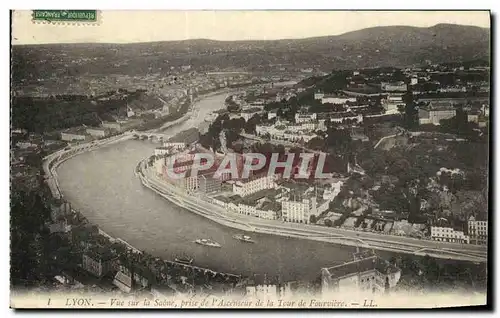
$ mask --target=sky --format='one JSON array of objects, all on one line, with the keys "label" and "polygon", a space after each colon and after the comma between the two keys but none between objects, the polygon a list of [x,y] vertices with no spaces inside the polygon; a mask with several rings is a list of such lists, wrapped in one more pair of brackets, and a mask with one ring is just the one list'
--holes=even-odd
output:
[{"label": "sky", "polygon": [[347,32],[376,26],[403,25],[427,27],[442,23],[470,25],[490,28],[489,11],[155,11],[101,11],[99,17],[99,25],[64,25],[36,24],[31,21],[31,11],[14,11],[12,19],[12,44],[78,43],[123,43],[180,40],[201,38],[227,41],[236,40],[262,40],[300,38],[342,34]]}]

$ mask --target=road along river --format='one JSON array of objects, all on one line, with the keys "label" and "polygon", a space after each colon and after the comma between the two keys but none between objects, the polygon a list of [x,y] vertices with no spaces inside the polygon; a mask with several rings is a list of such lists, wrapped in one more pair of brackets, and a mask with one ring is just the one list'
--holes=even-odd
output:
[{"label": "road along river", "polygon": [[[284,280],[299,279],[313,279],[319,275],[321,267],[334,265],[351,259],[355,247],[335,245],[330,243],[291,238],[258,233],[252,234],[257,244],[244,243],[231,238],[242,231],[223,226],[171,203],[143,186],[133,172],[138,162],[150,155],[158,144],[134,140],[128,140],[75,156],[62,164],[56,169],[60,188],[65,198],[91,221],[113,237],[122,238],[137,248],[166,259],[170,259],[180,254],[186,254],[193,257],[196,265],[223,271],[248,275],[255,273],[271,276],[280,275]],[[172,135],[183,130],[201,125],[209,113],[224,106],[225,93],[201,100],[195,106],[194,116],[178,125],[166,129],[163,133]],[[198,238],[210,238],[222,244],[223,248],[217,249],[200,246],[191,242]],[[395,254],[381,251],[380,256],[387,257]]]}]

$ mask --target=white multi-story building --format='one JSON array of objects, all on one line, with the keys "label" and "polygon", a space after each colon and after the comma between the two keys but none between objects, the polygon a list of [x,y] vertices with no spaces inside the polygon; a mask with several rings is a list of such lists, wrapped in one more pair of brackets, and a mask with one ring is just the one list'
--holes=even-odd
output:
[{"label": "white multi-story building", "polygon": [[177,150],[181,150],[185,148],[186,146],[186,144],[182,142],[164,142],[163,145],[163,147],[173,148]]},{"label": "white multi-story building", "polygon": [[444,119],[449,119],[455,117],[456,113],[456,110],[454,109],[431,110],[419,109],[419,123],[422,124],[427,124],[440,125],[440,121]]},{"label": "white multi-story building", "polygon": [[243,203],[239,203],[238,206],[238,211],[240,214],[252,216],[258,216],[258,214],[256,206],[251,204]]},{"label": "white multi-story building", "polygon": [[[301,122],[300,127],[300,131],[313,131],[317,129],[318,129],[319,123],[318,121],[309,121],[307,122]],[[323,122],[324,124],[324,121]]]},{"label": "white multi-story building", "polygon": [[320,119],[322,120],[318,120],[318,124],[316,129],[318,130],[325,131],[327,130],[326,121],[325,119]]},{"label": "white multi-story building", "polygon": [[83,141],[86,139],[86,135],[82,133],[65,132],[61,132],[61,140],[66,141],[71,141],[76,140]]},{"label": "white multi-story building", "polygon": [[321,100],[324,96],[325,94],[321,92],[316,92],[314,95],[314,99],[317,100]]},{"label": "white multi-story building", "polygon": [[277,112],[275,111],[269,111],[267,115],[268,120],[269,120],[273,118],[277,117]]},{"label": "white multi-story building", "polygon": [[488,235],[488,221],[476,221],[474,217],[471,217],[468,222],[468,232],[470,239],[471,243],[483,245],[487,245]]},{"label": "white multi-story building", "polygon": [[448,242],[461,243],[469,243],[469,236],[465,235],[463,231],[457,231],[452,228],[448,227],[442,227],[432,226],[431,229],[431,238],[432,240]]},{"label": "white multi-story building", "polygon": [[155,156],[160,156],[168,154],[170,154],[171,150],[171,148],[167,147],[156,147],[154,151]]},{"label": "white multi-story building", "polygon": [[382,82],[381,85],[381,89],[384,91],[391,91],[406,92],[407,90],[407,84],[403,83],[405,82],[400,82],[392,83]]},{"label": "white multi-story building", "polygon": [[285,222],[305,223],[305,224],[309,223],[310,215],[316,214],[316,197],[305,199],[299,201],[291,200],[286,200],[282,201],[282,217]]},{"label": "white multi-story building", "polygon": [[179,179],[175,179],[175,181],[174,182],[178,184],[181,188],[185,189],[187,192],[191,192],[197,190],[199,187],[199,177],[197,176],[190,176],[183,178]]},{"label": "white multi-story building", "polygon": [[82,268],[96,276],[101,277],[107,274],[112,268],[112,262],[116,257],[109,251],[102,249],[95,248],[90,250],[83,254],[82,259]]},{"label": "white multi-story building", "polygon": [[431,124],[438,125],[440,124],[440,120],[452,118],[456,116],[456,110],[451,102],[438,102],[434,101],[430,102],[428,106],[419,109],[419,124]]},{"label": "white multi-story building", "polygon": [[401,105],[405,105],[401,94],[389,94],[386,99],[383,100],[382,105],[386,112],[389,113],[394,113],[398,111],[398,106]]},{"label": "white multi-story building", "polygon": [[233,193],[239,195],[243,197],[247,196],[262,190],[276,188],[275,178],[277,177],[273,176],[265,176],[257,178],[240,181],[236,181],[233,185]]},{"label": "white multi-story building", "polygon": [[487,116],[488,118],[489,114],[489,105],[483,104],[481,107],[481,111],[482,115]]},{"label": "white multi-story building", "polygon": [[155,160],[153,164],[155,170],[158,176],[159,175],[163,175],[164,171],[164,168],[165,158],[159,158]]},{"label": "white multi-story building", "polygon": [[315,113],[296,113],[295,116],[295,122],[298,123],[308,122],[313,121],[317,119],[317,114]]},{"label": "white multi-story building", "polygon": [[334,123],[341,123],[345,121],[343,120],[355,120],[359,123],[363,122],[363,115],[359,114],[358,115],[346,116],[337,116],[333,117],[333,115],[330,119],[330,121]]},{"label": "white multi-story building", "polygon": [[443,93],[449,93],[466,92],[467,90],[468,89],[464,86],[450,86],[448,87],[444,87],[438,88],[438,92]]},{"label": "white multi-story building", "polygon": [[259,218],[275,220],[278,218],[278,214],[281,209],[281,207],[279,203],[275,202],[266,202],[257,210],[258,216]]},{"label": "white multi-story building", "polygon": [[333,95],[324,95],[321,99],[322,104],[330,103],[335,104],[344,104],[348,102],[356,102],[356,97],[339,96]]},{"label": "white multi-story building", "polygon": [[102,138],[108,135],[108,129],[104,128],[100,128],[95,127],[91,128],[87,128],[86,130],[86,133],[94,137]]},{"label": "white multi-story building", "polygon": [[337,104],[344,104],[347,102],[356,102],[356,97],[339,96],[331,94],[325,94],[321,92],[318,92],[314,94],[314,98],[317,100],[321,100],[322,104],[328,103]]},{"label": "white multi-story building", "polygon": [[264,136],[268,134],[272,140],[281,140],[294,142],[298,142],[302,141],[307,142],[317,136],[309,130],[304,127],[312,128],[310,127],[316,127],[316,124],[312,123],[313,124],[297,125],[288,125],[284,126],[276,125],[256,125],[256,136]]},{"label": "white multi-story building", "polygon": [[356,257],[353,261],[327,268],[321,268],[322,284],[322,296],[327,297],[343,292],[363,292],[369,294],[380,293],[391,289],[395,287],[399,281],[401,276],[401,270],[388,262],[374,255],[365,255],[367,256]]},{"label": "white multi-story building", "polygon": [[479,115],[477,114],[468,114],[467,116],[468,122],[479,123]]}]

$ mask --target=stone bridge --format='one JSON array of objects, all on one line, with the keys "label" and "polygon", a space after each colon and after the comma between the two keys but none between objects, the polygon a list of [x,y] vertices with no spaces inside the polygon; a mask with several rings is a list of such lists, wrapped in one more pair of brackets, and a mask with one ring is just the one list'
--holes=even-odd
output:
[{"label": "stone bridge", "polygon": [[136,139],[146,140],[144,139],[146,139],[154,141],[160,141],[160,142],[168,140],[171,136],[171,135],[159,133],[151,132],[130,131],[124,134],[131,135]]}]

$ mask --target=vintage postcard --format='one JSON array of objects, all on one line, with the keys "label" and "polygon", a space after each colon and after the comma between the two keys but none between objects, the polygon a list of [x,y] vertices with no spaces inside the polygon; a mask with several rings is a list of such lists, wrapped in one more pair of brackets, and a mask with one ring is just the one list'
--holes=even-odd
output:
[{"label": "vintage postcard", "polygon": [[12,12],[11,65],[10,220],[11,308],[43,308],[232,309],[236,308],[325,309],[432,308],[488,305],[489,214],[490,62],[490,11],[161,11],[37,10]]}]

